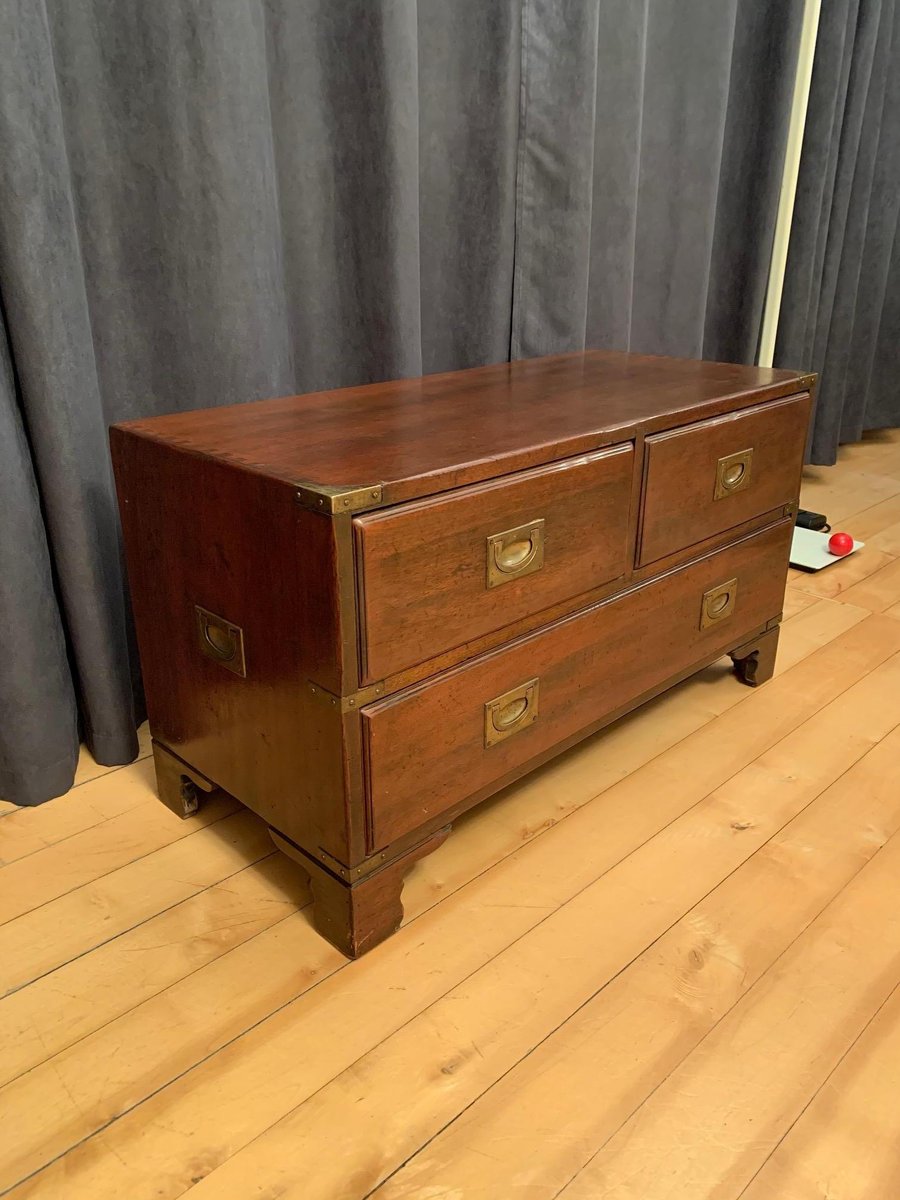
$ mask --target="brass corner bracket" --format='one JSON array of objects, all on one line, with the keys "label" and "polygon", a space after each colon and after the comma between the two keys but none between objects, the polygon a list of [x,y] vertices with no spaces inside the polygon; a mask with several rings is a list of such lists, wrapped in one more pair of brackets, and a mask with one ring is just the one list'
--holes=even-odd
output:
[{"label": "brass corner bracket", "polygon": [[297,484],[296,501],[303,508],[331,516],[341,513],[356,513],[379,507],[383,499],[383,490],[381,484],[357,487],[351,486],[331,486],[312,483]]},{"label": "brass corner bracket", "polygon": [[325,705],[337,711],[345,713],[358,711],[361,707],[383,697],[385,693],[385,686],[384,681],[380,681],[358,690],[351,695],[343,696],[336,695],[313,681],[308,681],[309,692],[319,704]]}]

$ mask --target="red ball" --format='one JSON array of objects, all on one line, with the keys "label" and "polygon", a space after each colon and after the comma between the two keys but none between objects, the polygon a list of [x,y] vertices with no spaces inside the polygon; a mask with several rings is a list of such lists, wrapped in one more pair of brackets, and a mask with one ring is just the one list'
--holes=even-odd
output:
[{"label": "red ball", "polygon": [[836,532],[831,535],[828,544],[828,549],[831,554],[837,556],[844,556],[848,554],[853,550],[854,542],[852,536],[844,532]]}]

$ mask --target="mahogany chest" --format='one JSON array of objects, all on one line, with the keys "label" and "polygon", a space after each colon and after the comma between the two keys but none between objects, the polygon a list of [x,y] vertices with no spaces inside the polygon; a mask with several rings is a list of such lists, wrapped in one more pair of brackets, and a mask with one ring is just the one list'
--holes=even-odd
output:
[{"label": "mahogany chest", "polygon": [[590,351],[403,381],[164,416],[112,427],[111,440],[160,796],[173,810],[188,816],[211,789],[222,788],[265,819],[277,844],[311,876],[317,928],[346,954],[358,956],[400,924],[403,874],[446,836],[454,817],[557,753],[728,652],[742,681],[758,685],[772,674],[814,379],[791,371]]}]

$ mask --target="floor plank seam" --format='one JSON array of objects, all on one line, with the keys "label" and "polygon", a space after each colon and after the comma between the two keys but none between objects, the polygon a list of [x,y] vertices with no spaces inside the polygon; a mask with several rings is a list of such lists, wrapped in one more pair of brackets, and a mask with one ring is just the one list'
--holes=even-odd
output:
[{"label": "floor plank seam", "polygon": [[[866,866],[873,862],[888,844],[895,839],[900,840],[900,832],[896,832],[873,855],[835,894],[822,909],[773,960],[766,969],[747,991],[710,1027],[690,1050],[666,1076],[654,1085],[615,1130],[596,1147],[590,1157],[566,1182],[553,1196],[551,1200],[557,1200],[579,1175],[588,1168],[604,1148],[665,1083],[684,1061],[693,1054],[712,1036],[723,1019],[733,1010],[737,1003],[741,1003],[759,986],[769,973],[807,931],[812,924],[817,920],[832,906]],[[820,1083],[816,1090],[818,1092],[827,1080],[827,1075]],[[863,1033],[865,1026],[858,1032],[853,1045]]]},{"label": "floor plank seam", "polygon": [[[18,1186],[23,1183],[29,1178],[50,1166],[53,1162],[57,1161],[78,1146],[96,1136],[134,1110],[151,1098],[175,1083],[193,1070],[217,1055],[245,1035],[266,1022],[294,1002],[298,997],[294,996],[277,1007],[233,1037],[202,1058],[191,1064],[182,1071],[178,1073],[159,1087],[154,1089],[138,1101],[124,1109],[92,1133],[77,1142],[72,1144],[68,1149],[42,1165],[39,1169],[20,1180],[13,1186]],[[710,793],[699,798],[686,809],[672,817],[671,820],[667,821],[650,835],[637,845],[633,846],[624,857],[611,864],[602,872],[587,884],[586,887],[590,887],[611,870],[626,858],[637,851],[644,845],[660,834],[674,822],[678,820],[704,801]],[[453,891],[438,899],[431,905],[424,909],[413,918],[408,924],[411,924],[433,908],[460,890],[492,870],[512,854],[515,854],[518,850],[522,848],[522,844],[517,846],[501,859],[491,863]],[[881,663],[867,671],[865,671],[850,684],[822,705],[804,721],[796,728],[798,728],[815,718],[817,714],[830,704],[835,702],[846,691],[860,682],[885,663]],[[343,963],[335,971],[323,976],[322,978],[318,980],[306,991],[301,995],[307,995],[327,979],[332,978],[340,971],[344,969],[351,964]],[[585,802],[585,804],[576,809],[571,813],[567,813],[556,825],[560,824],[566,819],[582,808],[598,799],[607,789],[602,792],[598,793]],[[734,705],[727,709],[725,713],[730,713],[742,703],[760,694],[752,690],[748,689],[747,696],[744,697]],[[745,764],[740,768],[718,784],[717,788],[723,786],[743,770],[749,764]],[[689,738],[696,730],[695,730],[681,738],[670,747],[660,753],[666,753]],[[512,941],[498,953],[503,953],[533,930],[529,930]],[[807,662],[813,658],[823,650],[831,643],[825,643],[805,659],[800,661]],[[724,714],[716,714],[697,729],[704,729],[710,724],[717,719],[719,715],[726,715]],[[580,889],[578,893],[569,898],[565,903],[569,905],[584,889]],[[769,751],[779,744],[785,738],[780,738],[775,742],[768,747]],[[538,925],[532,928],[537,928],[553,914],[548,914]],[[543,836],[550,829],[543,829],[537,835],[537,837]],[[456,982],[453,987],[457,986],[462,982],[469,978],[467,975],[463,980]],[[652,759],[647,760],[648,764],[660,755],[654,755]],[[537,838],[532,838],[529,842],[523,844],[532,844]],[[783,736],[789,737],[793,730]],[[488,962],[492,961],[498,955],[494,955]],[[441,997],[437,997],[435,1002],[443,997],[444,993]],[[478,968],[480,971],[487,963]],[[885,662],[890,661],[890,658],[883,661]],[[196,830],[197,834],[203,830]],[[409,1022],[405,1022],[402,1029]],[[210,825],[217,823],[211,821]],[[790,672],[785,672],[785,676],[789,673]],[[796,666],[801,666],[799,662]],[[790,670],[794,670],[793,666]],[[614,784],[609,785],[614,787]],[[209,826],[204,827],[209,829]],[[554,825],[549,828],[554,828]],[[6,1194],[5,1192],[0,1194]]]},{"label": "floor plank seam", "polygon": [[[0,856],[0,877],[2,877],[2,872],[5,868],[14,866],[18,863],[23,862],[47,850],[51,850],[57,847],[63,846],[73,838],[89,833],[98,831],[110,821],[135,813],[141,809],[146,808],[148,812],[154,809],[158,810],[160,802],[157,797],[154,795],[139,801],[131,808],[122,811],[111,816],[103,817],[91,825],[87,825],[63,836],[55,840],[21,854],[14,858],[10,859],[4,859]],[[72,792],[66,794],[68,798]]]},{"label": "floor plank seam", "polygon": [[[128,1106],[104,1123],[91,1133],[73,1143],[69,1147],[17,1181],[11,1187],[0,1192],[0,1197],[7,1195],[11,1190],[26,1183],[80,1146],[101,1134],[136,1109],[224,1051],[243,1037],[264,1024],[295,1002],[300,996],[294,996],[284,1002],[206,1055],[198,1059],[163,1084],[149,1092],[139,1100]],[[484,963],[448,987],[447,991],[436,997],[433,1002],[421,1011],[425,1011],[487,966],[500,954],[505,953],[523,939],[531,934],[563,907],[571,903],[586,890],[592,886],[632,854],[706,799],[705,795],[667,822],[630,850],[624,857],[609,865],[606,869],[571,896],[565,903],[546,916],[534,926],[524,932],[507,944],[498,954],[494,954]],[[511,855],[505,855],[504,858],[492,863],[452,892],[438,899],[431,905],[424,909],[406,924],[411,925],[458,891],[474,882],[493,869]],[[324,975],[299,995],[304,996],[311,994],[317,987],[352,965],[349,961],[341,964],[333,971]],[[388,1036],[393,1036],[421,1014],[417,1012]],[[384,1038],[372,1045],[367,1053],[372,1051],[388,1039]],[[517,847],[509,853],[515,854],[521,847]],[[549,830],[542,830],[539,837]],[[725,781],[734,777],[730,776]]]},{"label": "floor plank seam", "polygon": [[[44,908],[48,905],[54,903],[120,871],[128,868],[151,857],[159,852],[204,832],[242,811],[243,806],[234,800],[236,807],[180,836],[115,866],[112,870],[86,880],[45,900],[31,908],[0,921],[0,929],[22,918],[26,918]],[[45,848],[51,850],[64,843],[60,842]],[[16,860],[8,865],[12,867],[22,860]]]},{"label": "floor plank seam", "polygon": [[[456,1113],[454,1117],[438,1130],[392,1171],[361,1197],[360,1200],[370,1200],[384,1184],[401,1170],[447,1129],[451,1127],[475,1104],[488,1094],[542,1046],[546,1042],[569,1024],[585,1007],[591,1003],[638,959],[650,950],[678,924],[697,908],[706,902],[710,896],[727,882],[733,876],[742,870],[771,842],[784,832],[786,828],[796,820],[829,789],[837,784],[844,776],[861,762],[876,747],[873,746],[847,767],[840,774],[823,786],[822,790],[810,798],[808,802],[777,829],[773,831],[769,838],[758,846],[749,857],[740,863],[724,876],[720,880],[656,937],[644,947],[630,960],[617,971],[595,992],[575,1008],[565,1020],[551,1030],[538,1042],[481,1093]],[[884,847],[878,847],[871,859],[861,863],[853,874],[826,902],[818,912],[814,913],[803,927],[799,930],[795,936],[769,964],[750,988],[736,997],[732,1005],[721,1013],[718,1019],[657,1084],[652,1088],[635,1108],[623,1118],[620,1124],[595,1150],[591,1156],[565,1183],[554,1195],[554,1200],[564,1191],[604,1146],[631,1118],[688,1056],[695,1051],[713,1032],[738,1003],[744,1000],[767,974],[807,930],[838,898],[869,863],[874,860]],[[884,735],[886,737],[900,728],[900,722]],[[895,837],[900,838],[900,831],[886,840],[885,845]],[[312,1093],[301,1104],[309,1102],[316,1093]],[[346,1069],[351,1069],[359,1063],[359,1058]],[[256,1135],[253,1141],[263,1136],[268,1130]],[[429,1005],[420,1012],[425,1013],[433,1005]],[[372,1046],[373,1050],[384,1042]],[[292,1112],[302,1105],[298,1105]],[[436,999],[433,1004],[439,1003]]]},{"label": "floor plank seam", "polygon": [[[218,957],[200,965],[159,990],[144,997],[136,1004],[83,1034],[38,1062],[4,1081],[0,1086],[0,1097],[2,1097],[3,1091],[32,1072],[52,1063],[55,1058],[62,1054],[66,1054],[87,1039],[95,1036],[112,1024],[140,1008],[144,1004],[163,994],[175,985],[191,978],[207,966],[218,961],[231,951],[226,951]],[[288,914],[266,927],[266,931],[275,929],[285,921],[289,920],[311,905],[307,904]],[[252,938],[239,945],[247,945]],[[152,1093],[143,1099],[149,1099]],[[287,1003],[293,1002],[296,997]],[[236,1036],[242,1037],[243,1033]],[[11,992],[7,995],[16,994]],[[144,1103],[142,1099],[139,1103]]]},{"label": "floor plank seam", "polygon": [[207,885],[195,892],[155,911],[133,925],[114,934],[66,960],[1,994],[0,1003],[7,997],[13,995],[50,976],[56,972],[98,950],[111,944],[158,917],[186,902],[200,896],[227,881],[243,871],[256,866],[270,858],[274,858],[278,852],[273,850],[264,854],[261,858],[245,864],[221,879]]},{"label": "floor plank seam", "polygon": [[777,1151],[834,1075],[883,1011],[893,1000],[900,989],[900,980],[871,1015],[852,1042],[838,1059],[791,1123],[787,1127],[770,1152],[738,1195],[733,1200],[739,1200],[747,1193]]},{"label": "floor plank seam", "polygon": [[[774,838],[775,838],[783,831],[785,827],[798,818],[803,811],[816,801],[821,794],[829,788],[836,785],[839,781],[847,772],[851,770],[869,754],[875,747],[879,743],[875,743],[862,752],[858,757],[836,776],[823,785],[821,791],[810,797],[806,804],[796,813],[792,815],[790,819],[777,829],[773,831],[769,838],[763,843],[746,859],[720,880],[710,889],[710,892],[701,897],[697,900],[695,905],[692,905],[691,909],[687,910],[689,913],[695,907],[703,902],[711,892],[715,891],[718,888],[733,874],[741,869],[750,862],[755,855],[769,842]],[[579,1005],[577,1009],[563,1022],[557,1027],[552,1030],[534,1047],[521,1059],[517,1061],[521,1062],[538,1047],[536,1046],[539,1045],[549,1037],[551,1037],[556,1032],[558,1028],[562,1028],[575,1014],[583,1008],[585,1004],[589,1003],[605,988],[611,983],[613,979],[617,978],[623,971],[628,969],[628,968],[634,960],[633,959],[627,964],[626,964],[608,980],[604,983],[603,987],[586,999],[583,1004]],[[375,1043],[366,1051],[366,1055],[373,1052],[391,1038],[395,1036],[412,1021],[416,1020],[422,1013],[426,1012],[436,1004],[438,1004],[444,997],[448,993],[443,993],[440,997],[436,997],[426,1008],[421,1010],[413,1016],[406,1022],[395,1030],[394,1030],[384,1038]],[[711,792],[697,800],[695,804],[690,806],[677,816],[673,818],[673,822],[668,822],[651,835],[652,836],[645,841],[650,841],[661,833],[671,824],[690,812],[698,805],[703,803],[707,799],[716,791],[727,783],[728,779],[727,779]],[[539,922],[538,925],[534,927],[530,930],[523,934],[512,942],[506,947],[495,955],[484,964],[476,970],[481,971],[495,958],[501,955],[514,946],[517,942],[530,935],[536,929],[547,920],[551,918],[553,914],[548,914],[548,916],[544,918],[544,921]],[[590,887],[610,871],[614,869],[614,867],[625,861],[632,854],[639,850],[641,846],[636,846],[630,851],[628,855],[625,855],[623,859],[617,860],[617,862],[609,865],[609,867],[586,886]],[[654,938],[647,946],[642,948],[635,957],[638,957],[648,949],[652,947],[652,945],[667,933],[672,926],[670,926],[661,931],[657,938]],[[331,1080],[328,1080],[312,1093],[301,1102],[302,1105],[308,1102],[319,1092],[323,1090],[323,1088],[327,1087]],[[260,1137],[262,1137],[269,1130],[264,1130],[253,1137],[246,1145],[250,1145]],[[449,990],[452,991],[466,981],[463,979],[452,986]],[[897,726],[893,727],[884,734],[886,738],[896,728],[900,727],[900,722]],[[358,1064],[361,1060],[357,1059],[345,1069],[352,1069],[353,1066]],[[674,920],[672,924],[676,924],[687,914],[682,914]],[[284,1119],[291,1112],[296,1110],[291,1109],[286,1113],[282,1114],[279,1120]],[[574,901],[576,897],[574,896],[567,901],[565,905],[559,907],[563,908]],[[457,1119],[460,1114],[457,1114],[453,1119],[453,1121],[447,1123],[448,1125],[453,1123]],[[382,1180],[378,1183],[379,1188],[386,1181]],[[736,774],[740,774],[745,768],[743,766]],[[433,1139],[428,1139],[422,1146],[426,1145]],[[780,744],[776,741],[770,749],[774,748],[774,746]],[[804,931],[802,930],[798,932],[798,937]],[[827,903],[831,903],[835,897],[833,897]],[[417,1153],[424,1147],[421,1147],[415,1152]],[[790,732],[789,734],[785,735],[786,738],[791,736]],[[802,728],[802,724],[806,723],[804,722],[797,728]],[[491,1087],[496,1086],[496,1080],[494,1085],[493,1083]],[[860,869],[866,864],[861,864]],[[506,1071],[504,1075],[504,1076],[510,1072]],[[730,775],[729,779],[735,777]],[[227,1162],[228,1158],[222,1161]],[[779,739],[779,742],[783,740],[785,739]],[[835,896],[839,894],[841,893],[835,893]],[[510,1070],[515,1069],[512,1066]],[[468,1104],[466,1108],[471,1107]],[[880,741],[884,739],[883,738],[878,740]],[[810,919],[815,919],[815,915],[814,917]],[[472,1103],[476,1102],[474,1099]],[[268,1018],[264,1018],[266,1021]],[[464,1109],[460,1111],[466,1111]],[[464,978],[469,978],[468,976]],[[300,1107],[300,1105],[295,1107]],[[239,1148],[243,1149],[244,1147]]]}]

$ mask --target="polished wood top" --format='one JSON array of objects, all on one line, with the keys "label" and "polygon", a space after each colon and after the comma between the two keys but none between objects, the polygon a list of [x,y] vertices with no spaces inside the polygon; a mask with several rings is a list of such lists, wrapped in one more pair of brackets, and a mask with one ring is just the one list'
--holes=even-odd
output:
[{"label": "polished wood top", "polygon": [[115,428],[176,446],[185,451],[220,459],[296,485],[310,484],[333,488],[383,485],[383,503],[392,503],[580,453],[632,437],[638,430],[649,433],[809,388],[811,376],[788,370],[601,351],[590,351],[486,366],[469,370],[168,415],[125,423]]}]

